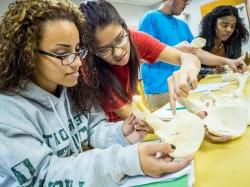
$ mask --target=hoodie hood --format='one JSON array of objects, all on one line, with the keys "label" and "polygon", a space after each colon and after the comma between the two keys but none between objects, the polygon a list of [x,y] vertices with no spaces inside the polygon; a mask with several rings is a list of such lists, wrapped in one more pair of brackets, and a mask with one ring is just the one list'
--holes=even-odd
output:
[{"label": "hoodie hood", "polygon": [[27,99],[40,105],[43,107],[45,107],[52,110],[54,108],[51,106],[51,102],[56,106],[64,101],[67,96],[67,90],[65,87],[61,87],[61,89],[59,97],[57,97],[54,95],[44,90],[32,82],[30,82],[25,85],[25,89],[24,90],[16,89],[15,91],[20,95]]},{"label": "hoodie hood", "polygon": [[[60,130],[63,131],[65,137],[68,137],[68,141],[70,142],[70,152],[66,153],[69,155],[74,154],[78,154],[78,152],[82,152],[82,148],[81,141],[87,143],[86,137],[87,139],[86,133],[82,141],[79,132],[79,127],[76,122],[77,114],[72,114],[71,107],[68,99],[67,92],[67,88],[63,87],[60,88],[60,92],[58,97],[50,93],[38,86],[32,82],[28,82],[23,89],[16,89],[13,96],[13,91],[9,94],[18,99],[14,101],[17,102],[18,108],[25,110],[25,118],[28,118],[38,131],[43,133],[43,137],[48,137],[47,141],[52,141],[51,136],[55,135],[53,142],[57,143],[53,146],[58,146],[59,152],[62,145],[56,135]],[[40,117],[40,113],[42,113],[44,117]],[[23,112],[21,112],[20,115],[23,117]]]}]

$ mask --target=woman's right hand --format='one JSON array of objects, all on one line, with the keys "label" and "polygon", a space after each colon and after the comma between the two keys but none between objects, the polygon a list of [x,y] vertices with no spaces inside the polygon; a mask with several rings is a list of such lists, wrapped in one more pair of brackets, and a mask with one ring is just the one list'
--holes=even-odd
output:
[{"label": "woman's right hand", "polygon": [[[183,168],[189,164],[193,159],[193,157],[191,156],[184,157],[180,162],[174,162],[172,157],[168,155],[176,148],[172,145],[167,143],[161,142],[157,142],[155,143],[141,143],[139,146],[139,153],[140,163],[142,170],[144,173],[146,175],[157,178],[161,177],[162,175],[166,173],[175,172]],[[160,152],[161,157],[157,156]]]}]

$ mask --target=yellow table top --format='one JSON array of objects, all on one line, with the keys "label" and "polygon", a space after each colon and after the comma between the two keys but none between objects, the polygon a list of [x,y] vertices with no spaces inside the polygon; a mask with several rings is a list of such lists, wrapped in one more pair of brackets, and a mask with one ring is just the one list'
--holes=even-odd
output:
[{"label": "yellow table top", "polygon": [[[198,151],[195,156],[195,182],[194,187],[250,187],[250,128],[249,126],[245,135],[239,138],[226,143],[221,144],[217,144],[211,143],[205,140]],[[216,94],[220,94],[225,93],[229,90],[236,89],[237,87],[237,82],[235,81],[229,85],[219,91],[213,92]],[[208,77],[201,81],[201,83],[211,83],[220,82],[220,77],[216,76],[211,76],[213,77]],[[248,82],[245,91],[245,95],[250,96],[250,82]],[[194,94],[189,97],[197,97],[197,94]]]}]

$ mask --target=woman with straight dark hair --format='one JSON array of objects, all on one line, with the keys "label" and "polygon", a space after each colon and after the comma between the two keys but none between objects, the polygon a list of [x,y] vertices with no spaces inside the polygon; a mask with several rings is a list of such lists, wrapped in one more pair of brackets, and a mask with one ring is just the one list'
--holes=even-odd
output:
[{"label": "woman with straight dark hair", "polygon": [[[169,87],[172,87],[175,92],[170,93],[170,100],[173,105],[175,103],[173,99],[177,99],[181,96],[186,97],[190,89],[188,85],[190,81],[194,89],[197,84],[197,76],[200,66],[200,62],[198,58],[192,54],[184,53],[174,48],[165,45],[161,43],[147,34],[140,32],[129,30],[117,11],[109,2],[102,0],[89,0],[81,3],[80,8],[86,17],[88,32],[92,34],[91,43],[100,83],[99,90],[102,95],[101,102],[104,110],[110,121],[118,121],[122,119],[125,119],[132,114],[131,105],[131,100],[136,91],[138,80],[138,72],[141,58],[149,63],[153,63],[158,59],[159,59],[168,63],[170,62],[177,65],[181,65],[180,70],[174,73],[173,79],[169,79]],[[166,104],[166,101],[161,102]]]},{"label": "woman with straight dark hair", "polygon": [[[232,59],[236,59],[242,56],[242,45],[248,42],[249,34],[243,22],[242,18],[240,18],[238,11],[234,6],[228,5],[223,6],[219,6],[214,9],[206,15],[202,20],[200,28],[201,29],[200,33],[200,37],[205,38],[207,42],[203,49],[216,55]],[[222,66],[206,66],[202,65],[202,69],[201,74],[219,73],[225,70]]]}]

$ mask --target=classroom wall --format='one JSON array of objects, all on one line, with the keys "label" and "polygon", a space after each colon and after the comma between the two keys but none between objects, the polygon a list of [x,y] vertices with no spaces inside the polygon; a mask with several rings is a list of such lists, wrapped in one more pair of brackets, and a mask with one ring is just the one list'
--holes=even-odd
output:
[{"label": "classroom wall", "polygon": [[[116,3],[112,3],[112,4],[119,12],[119,13],[126,22],[129,27],[137,27],[140,19],[143,15],[146,12],[151,9],[149,7],[136,5],[128,4]],[[79,4],[83,1],[81,0],[72,0],[77,4]]]},{"label": "classroom wall", "polygon": [[[158,3],[150,7],[136,5],[126,4],[116,3],[112,3],[117,9],[126,22],[129,27],[137,27],[140,19],[143,15],[146,12],[153,9],[157,9],[160,5],[160,3]],[[190,5],[188,5],[181,15],[179,17],[182,19],[186,19],[187,22],[194,36],[198,35],[199,31],[199,26],[201,19],[200,6],[207,3],[211,2],[213,0],[193,0]],[[6,9],[9,3],[15,1],[13,0],[0,0],[0,16],[4,14],[3,13]],[[244,7],[240,13],[240,15],[244,17],[246,24],[248,24],[247,21],[246,12]],[[248,44],[244,46],[244,50],[250,50],[250,40]],[[82,1],[83,0],[71,0],[75,3],[79,5]]]},{"label": "classroom wall", "polygon": [[13,2],[15,0],[0,0],[0,15],[1,17],[7,8],[10,2]]},{"label": "classroom wall", "polygon": [[140,19],[144,14],[146,12],[150,10],[150,8],[145,6],[131,5],[127,4],[127,5],[119,3],[112,3],[119,11],[120,15],[124,18],[126,22],[129,27],[134,26],[132,27],[137,27]]},{"label": "classroom wall", "polygon": [[[124,18],[126,22],[129,27],[137,27],[139,21],[143,14],[149,10],[150,10],[150,8],[145,6],[141,6],[128,4],[114,3],[112,3],[117,9],[122,17]],[[14,0],[0,0],[0,15],[1,17],[8,6],[9,3],[14,2]],[[71,0],[78,5],[83,1],[81,0]]]}]

